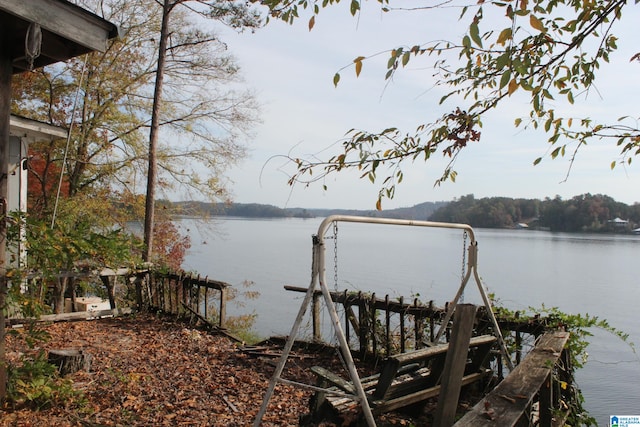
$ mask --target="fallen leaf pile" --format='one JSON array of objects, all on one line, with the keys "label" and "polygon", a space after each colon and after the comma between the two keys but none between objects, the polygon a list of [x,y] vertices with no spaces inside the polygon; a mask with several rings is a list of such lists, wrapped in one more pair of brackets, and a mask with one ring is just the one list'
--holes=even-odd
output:
[{"label": "fallen leaf pile", "polygon": [[[0,409],[0,426],[229,426],[251,426],[259,410],[278,358],[250,355],[244,352],[229,338],[192,328],[186,323],[155,315],[139,314],[135,316],[68,323],[56,323],[45,326],[51,338],[42,345],[46,349],[81,349],[92,356],[90,372],[81,371],[68,376],[73,382],[73,386],[84,393],[86,403],[61,405],[39,410],[25,407]],[[263,421],[263,426],[298,426],[299,416],[308,412],[309,398],[312,392],[303,388],[278,383]],[[318,364],[329,367],[340,361],[328,360],[326,355],[297,353],[288,360],[282,377],[311,384],[315,382],[308,368]],[[379,425],[424,425],[424,421],[412,420],[404,415],[382,416]],[[9,360],[29,351],[21,341],[7,335],[7,350]]]}]

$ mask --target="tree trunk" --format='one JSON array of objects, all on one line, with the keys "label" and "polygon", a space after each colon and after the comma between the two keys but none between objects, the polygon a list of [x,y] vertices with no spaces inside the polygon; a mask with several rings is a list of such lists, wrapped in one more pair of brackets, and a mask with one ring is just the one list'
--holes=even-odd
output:
[{"label": "tree trunk", "polygon": [[114,279],[112,284],[110,276],[100,276],[100,278],[107,290],[111,310],[116,308],[115,289],[115,281],[117,276],[114,276]]},{"label": "tree trunk", "polygon": [[59,277],[56,281],[54,288],[55,292],[54,299],[54,314],[60,314],[64,312],[64,296],[66,291],[67,283],[69,279],[68,277]]},{"label": "tree trunk", "polygon": [[157,160],[156,151],[160,122],[159,118],[162,99],[162,95],[165,63],[169,33],[169,20],[171,11],[174,6],[170,0],[164,0],[163,5],[163,11],[160,38],[158,50],[158,57],[151,120],[149,147],[147,190],[145,206],[144,243],[143,261],[150,262],[153,250],[153,234],[155,218],[155,194],[157,167]]},{"label": "tree trunk", "polygon": [[91,362],[91,355],[82,350],[70,349],[62,349],[58,350],[50,350],[48,356],[48,362],[57,367],[60,375],[63,376],[74,373],[80,370],[89,371]]}]

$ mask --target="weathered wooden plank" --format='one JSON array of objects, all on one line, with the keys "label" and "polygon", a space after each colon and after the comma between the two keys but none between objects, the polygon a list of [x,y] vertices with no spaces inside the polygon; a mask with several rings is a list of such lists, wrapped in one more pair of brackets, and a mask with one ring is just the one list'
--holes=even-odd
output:
[{"label": "weathered wooden plank", "polygon": [[44,322],[72,321],[77,320],[81,320],[94,319],[111,316],[115,317],[132,313],[132,308],[121,308],[119,309],[92,311],[46,315],[43,315],[36,319],[13,318],[8,320],[11,325],[17,325],[25,323],[28,320],[34,320]]},{"label": "weathered wooden plank", "polygon": [[470,340],[473,330],[476,310],[476,306],[472,304],[460,304],[456,306],[449,351],[447,351],[442,377],[442,385],[434,418],[434,426],[449,426],[453,424],[455,417],[461,387],[469,350]]},{"label": "weathered wooden plank", "polygon": [[[442,344],[437,346],[422,349],[390,357],[385,362],[380,373],[360,380],[367,394],[371,396],[373,413],[383,413],[410,405],[438,395],[441,389],[439,382],[449,344]],[[326,393],[316,395],[310,410],[319,410],[325,400],[338,413],[353,410],[358,403],[352,399],[342,396],[331,395],[331,390],[341,391],[353,394],[355,389],[352,383],[321,367],[315,367],[311,370],[319,377],[319,383],[326,387],[332,385]],[[479,367],[472,361],[467,368],[468,372],[460,382],[460,387],[477,381],[492,372],[488,369]],[[472,338],[468,341],[470,347],[487,349],[496,341],[496,336],[487,335]],[[468,352],[464,352],[463,359],[466,363]],[[475,366],[474,370],[470,371],[469,366]]]},{"label": "weathered wooden plank", "polygon": [[[441,385],[437,385],[403,396],[394,398],[384,401],[374,402],[373,412],[377,414],[387,412],[414,404],[436,396],[440,393]],[[464,386],[475,382],[481,379],[490,373],[490,369],[484,371],[466,375],[462,378],[461,385]]]},{"label": "weathered wooden plank", "polygon": [[[392,356],[386,360],[381,370],[380,379],[378,386],[374,395],[374,399],[379,400],[383,399],[388,395],[390,386],[403,367],[412,364],[425,364],[431,360],[432,379],[429,385],[435,385],[439,378],[444,365],[445,356],[449,348],[449,344],[440,344],[438,345]],[[469,341],[469,347],[474,348],[480,346],[485,346],[493,344],[496,340],[496,336],[486,335],[474,337]]]},{"label": "weathered wooden plank", "polygon": [[533,402],[535,397],[545,381],[549,378],[552,369],[560,356],[569,336],[569,332],[549,332],[542,336],[537,345],[515,369],[490,393],[470,410],[455,426],[459,427],[496,426],[514,426]]},{"label": "weathered wooden plank", "polygon": [[352,383],[344,379],[332,372],[324,368],[317,366],[315,366],[310,369],[314,374],[346,392],[352,394],[356,394],[355,388]]},{"label": "weathered wooden plank", "polygon": [[402,365],[400,361],[396,358],[391,357],[386,360],[382,367],[379,380],[375,391],[372,397],[377,400],[384,399],[387,395],[389,388],[396,377],[399,369]]},{"label": "weathered wooden plank", "polygon": [[[392,356],[392,358],[398,359],[403,366],[409,363],[415,363],[419,361],[428,359],[438,354],[446,353],[449,347],[449,344],[439,344],[431,347],[427,347],[417,350]],[[495,336],[491,335],[481,335],[483,336],[472,337],[469,342],[469,347],[471,348],[493,343],[497,340]]]}]

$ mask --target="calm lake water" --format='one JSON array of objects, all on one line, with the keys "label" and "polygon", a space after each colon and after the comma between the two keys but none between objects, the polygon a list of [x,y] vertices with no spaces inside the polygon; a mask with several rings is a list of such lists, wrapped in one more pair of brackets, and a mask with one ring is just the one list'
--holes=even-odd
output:
[{"label": "calm lake water", "polygon": [[[640,236],[550,233],[524,230],[497,230],[475,229],[478,246],[478,271],[485,289],[494,294],[501,304],[512,310],[525,310],[530,307],[557,307],[564,312],[589,314],[606,320],[614,327],[630,335],[629,341],[640,345],[640,291],[638,275],[640,260]],[[260,292],[259,299],[247,301],[244,307],[230,308],[230,314],[252,312],[258,315],[255,331],[262,336],[289,334],[304,294],[285,291],[283,285],[309,286],[311,277],[312,235],[316,233],[323,218],[259,220],[240,218],[225,218],[210,221],[182,220],[178,222],[192,237],[192,247],[186,257],[185,268],[241,288],[244,282],[253,282],[249,289]],[[464,241],[463,233],[457,230],[347,223],[340,222],[336,239],[332,229],[326,234],[327,280],[332,288],[376,292],[377,296],[406,297],[418,296],[423,301],[433,300],[438,306],[453,298],[460,284]],[[600,425],[608,425],[610,415],[640,415],[640,359],[628,345],[608,332],[593,330],[587,366],[578,373],[577,380],[585,396],[587,409]],[[482,304],[475,282],[468,282],[464,296],[465,302]],[[301,335],[310,335],[310,325],[304,324]],[[334,267],[335,247],[337,250],[337,276]]]}]

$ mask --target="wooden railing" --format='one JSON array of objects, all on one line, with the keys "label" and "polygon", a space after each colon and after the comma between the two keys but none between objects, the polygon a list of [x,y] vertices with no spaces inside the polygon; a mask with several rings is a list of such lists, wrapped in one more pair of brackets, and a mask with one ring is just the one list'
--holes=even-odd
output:
[{"label": "wooden railing", "polygon": [[[432,301],[425,305],[421,303],[416,299],[410,302],[406,302],[403,297],[397,299],[391,298],[387,295],[382,299],[373,294],[367,294],[360,292],[350,292],[346,290],[341,292],[330,292],[333,302],[341,305],[345,314],[345,319],[343,327],[347,341],[351,342],[353,337],[357,342],[357,350],[362,359],[369,353],[390,355],[397,353],[403,353],[409,349],[418,349],[423,347],[425,340],[433,341],[439,324],[446,312],[446,307],[436,307]],[[323,340],[320,314],[322,295],[321,290],[316,290],[313,295],[312,304],[312,317],[313,339],[318,342]],[[291,286],[286,285],[285,290],[299,292],[307,292],[306,288]]]},{"label": "wooden railing", "polygon": [[[346,290],[341,292],[330,292],[332,301],[341,306],[341,311],[345,314],[343,327],[347,341],[355,346],[354,350],[360,359],[364,359],[367,355],[386,356],[423,348],[426,342],[433,342],[448,308],[448,303],[443,307],[436,306],[432,300],[425,304],[416,299],[407,301],[403,297],[393,298],[387,295],[379,299],[375,293],[351,292]],[[518,320],[517,316],[509,319],[498,319],[498,323],[506,339],[512,337],[515,343],[513,358],[519,363],[521,358],[522,342],[533,340],[544,332],[544,318]],[[314,341],[323,341],[323,334],[321,322],[321,302],[324,302],[321,290],[316,290],[313,295],[312,304],[312,328]],[[481,308],[478,312],[478,324],[476,328],[476,334],[490,333],[491,324]],[[286,285],[285,290],[296,292],[306,292],[307,288]],[[502,364],[498,361],[498,376],[503,377]],[[449,328],[445,333],[445,337],[448,342]]]},{"label": "wooden railing", "polygon": [[[128,288],[127,293],[131,296],[131,290],[135,291],[135,309],[140,310],[150,309],[178,315],[198,316],[204,321],[220,329],[226,329],[226,303],[229,284],[219,281],[183,273],[166,273],[145,269],[131,269],[127,268],[113,269],[106,268],[98,271],[62,272],[55,276],[45,278],[41,275],[31,274],[25,278],[27,284],[26,289],[33,293],[34,297],[42,299],[45,294],[46,287],[50,285],[55,309],[60,313],[55,319],[84,318],[82,314],[63,314],[64,294],[71,294],[71,306],[75,308],[75,294],[77,284],[82,280],[100,280],[104,286],[109,300],[111,310],[115,313],[123,313],[123,308],[118,306],[116,299],[116,285]],[[21,315],[17,310],[9,310],[9,317],[20,321]],[[107,315],[106,311],[100,315]]]},{"label": "wooden railing", "polygon": [[230,285],[224,282],[187,274],[169,273],[157,273],[152,274],[146,294],[143,299],[143,305],[151,309],[160,310],[164,312],[179,315],[185,314],[198,316],[209,323],[214,324],[220,329],[226,329],[226,302],[228,289]]}]

